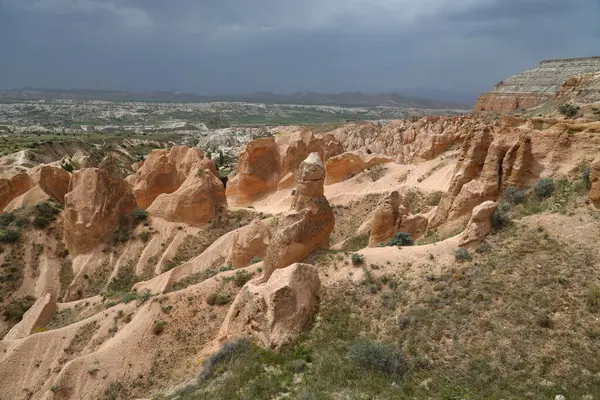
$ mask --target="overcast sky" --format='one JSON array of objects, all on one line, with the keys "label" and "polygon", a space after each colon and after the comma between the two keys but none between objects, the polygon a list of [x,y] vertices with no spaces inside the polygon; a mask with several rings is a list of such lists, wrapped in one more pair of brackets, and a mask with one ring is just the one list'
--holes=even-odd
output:
[{"label": "overcast sky", "polygon": [[0,0],[0,88],[34,87],[142,90],[164,90],[177,89],[206,94],[245,93],[261,90],[283,93],[310,90],[324,92],[358,91],[381,92],[418,87],[466,92],[487,91],[502,78],[532,67],[543,59],[600,55],[600,0],[115,0]]}]

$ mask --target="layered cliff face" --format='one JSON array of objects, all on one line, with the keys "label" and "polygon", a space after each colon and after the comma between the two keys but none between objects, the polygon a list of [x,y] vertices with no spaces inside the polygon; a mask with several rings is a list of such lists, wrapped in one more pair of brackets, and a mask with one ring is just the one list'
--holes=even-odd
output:
[{"label": "layered cliff face", "polygon": [[600,57],[553,60],[543,61],[534,68],[511,77],[497,84],[492,91],[481,96],[475,106],[475,111],[485,111],[508,112],[535,107],[553,99],[572,100],[583,102],[592,102],[600,100],[600,80],[596,74],[600,73]]}]

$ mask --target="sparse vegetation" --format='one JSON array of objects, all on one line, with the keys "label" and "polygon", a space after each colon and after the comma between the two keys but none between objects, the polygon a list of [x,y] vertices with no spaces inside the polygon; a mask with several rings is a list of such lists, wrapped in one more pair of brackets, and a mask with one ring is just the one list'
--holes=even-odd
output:
[{"label": "sparse vegetation", "polygon": [[22,318],[25,313],[34,304],[36,299],[32,296],[24,296],[26,297],[15,298],[10,301],[5,307],[3,312],[3,316],[5,321],[9,321],[13,323],[17,323],[22,320]]},{"label": "sparse vegetation", "polygon": [[554,182],[552,178],[540,178],[536,183],[534,187],[534,193],[538,199],[545,199],[551,197],[553,193],[554,189]]},{"label": "sparse vegetation", "polygon": [[519,204],[524,203],[526,199],[526,195],[525,190],[515,186],[508,186],[504,193],[504,200],[510,204],[515,205]]},{"label": "sparse vegetation", "polygon": [[354,253],[351,256],[351,260],[354,265],[359,265],[364,264],[364,256],[360,254]]},{"label": "sparse vegetation", "polygon": [[19,241],[21,236],[19,230],[17,229],[7,228],[9,229],[0,229],[0,242],[5,243],[14,243]]},{"label": "sparse vegetation", "polygon": [[236,287],[243,287],[247,282],[251,280],[254,275],[250,272],[243,270],[239,270],[234,274],[233,281]]},{"label": "sparse vegetation", "polygon": [[256,256],[254,256],[251,260],[250,264],[255,264],[260,262],[263,260],[260,257]]},{"label": "sparse vegetation", "polygon": [[390,343],[372,341],[363,339],[358,341],[349,348],[348,357],[359,364],[363,368],[369,369],[401,379],[405,376],[408,370],[408,366],[403,353],[402,347],[398,345]]},{"label": "sparse vegetation", "polygon": [[387,242],[387,246],[412,246],[414,245],[414,241],[407,232],[399,232],[391,239]]},{"label": "sparse vegetation", "polygon": [[465,248],[459,248],[454,251],[454,256],[456,260],[456,261],[461,262],[471,261],[472,257],[469,251]]},{"label": "sparse vegetation", "polygon": [[563,104],[558,107],[558,111],[563,115],[569,118],[574,118],[579,112],[581,107],[566,103],[564,104]]},{"label": "sparse vegetation", "polygon": [[168,324],[166,321],[159,320],[155,320],[153,326],[153,332],[155,335],[159,335],[163,332],[165,328]]},{"label": "sparse vegetation", "polygon": [[206,301],[207,304],[212,306],[216,305],[219,306],[228,304],[231,300],[231,297],[228,295],[213,292],[207,296]]}]

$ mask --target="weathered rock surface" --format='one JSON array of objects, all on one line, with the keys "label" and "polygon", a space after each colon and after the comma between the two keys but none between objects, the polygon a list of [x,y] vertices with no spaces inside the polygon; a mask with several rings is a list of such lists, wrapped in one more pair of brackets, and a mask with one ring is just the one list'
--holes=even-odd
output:
[{"label": "weathered rock surface", "polygon": [[346,180],[368,168],[378,165],[392,162],[393,160],[389,157],[381,155],[372,154],[368,154],[358,151],[348,152],[329,158],[326,163],[326,173],[327,171],[325,182],[326,185],[337,183]]},{"label": "weathered rock surface", "polygon": [[281,176],[283,179],[278,184],[279,189],[292,187],[294,180],[290,179],[290,176],[294,176],[296,180],[300,165],[311,153],[317,153],[321,159],[325,162],[330,158],[344,152],[344,148],[334,135],[328,134],[315,135],[310,131],[301,131],[293,134],[286,147],[281,149]]},{"label": "weathered rock surface", "polygon": [[305,330],[308,326],[316,309],[320,287],[320,281],[317,270],[314,266],[298,263],[273,272],[268,281],[259,285],[249,282],[242,289],[231,306],[219,333],[219,338],[221,342],[234,340],[243,337],[248,337],[268,348],[276,348],[286,343]]},{"label": "weathered rock surface", "polygon": [[596,206],[600,206],[600,162],[596,162],[590,169],[590,187],[589,198]]},{"label": "weathered rock surface", "polygon": [[24,315],[22,320],[10,330],[4,338],[4,340],[14,340],[24,338],[35,332],[36,329],[44,327],[54,316],[57,311],[57,306],[56,302],[49,293],[47,293],[38,299],[28,311]]},{"label": "weathered rock surface", "polygon": [[265,282],[276,269],[280,269],[302,260],[312,252],[319,248],[325,248],[329,246],[329,237],[334,227],[334,213],[324,193],[325,168],[319,157],[318,153],[312,153],[300,164],[296,193],[292,203],[291,210],[281,216],[278,229],[268,249],[264,265],[264,274],[261,282]]},{"label": "weathered rock surface", "polygon": [[461,235],[459,243],[460,246],[466,246],[478,243],[484,239],[491,230],[491,217],[498,207],[497,203],[490,201],[486,201],[473,209],[472,215],[465,231]]},{"label": "weathered rock surface", "polygon": [[[568,88],[580,86],[577,92],[587,92],[580,77],[600,72],[600,57],[590,57],[588,58],[580,58],[543,61],[532,69],[510,77],[496,85],[492,92],[482,95],[475,106],[475,111],[485,111],[508,112],[535,107],[556,97],[564,99],[568,96]],[[581,96],[580,100],[592,100],[600,96],[593,89]],[[591,85],[599,83],[592,78],[588,78]]]},{"label": "weathered rock surface", "polygon": [[72,176],[69,187],[69,191],[65,196],[64,223],[63,228],[65,244],[71,255],[75,255],[85,253],[93,249],[100,244],[109,240],[113,232],[118,228],[121,216],[130,214],[132,210],[137,206],[129,184],[122,179],[110,176],[107,171],[97,168],[86,168],[76,171]]},{"label": "weathered rock surface", "polygon": [[235,269],[248,266],[254,258],[261,259],[265,257],[271,238],[271,233],[265,224],[258,219],[251,222],[248,226],[243,229],[236,231],[234,236],[233,243],[230,254],[225,263],[230,265]]},{"label": "weathered rock surface", "polygon": [[251,141],[247,145],[245,150],[240,156],[239,163],[234,176],[228,180],[226,190],[228,201],[232,206],[242,206],[250,204],[252,201],[267,193],[276,189],[280,178],[280,156],[278,146],[273,138],[264,138]]},{"label": "weathered rock surface", "polygon": [[227,205],[225,193],[225,189],[221,181],[211,172],[203,169],[201,174],[196,170],[192,170],[188,177],[176,191],[168,194],[162,194],[157,197],[148,209],[148,211],[151,215],[162,218],[168,221],[185,223],[192,226],[200,226],[205,224],[212,220],[216,215],[220,207]]},{"label": "weathered rock surface", "polygon": [[196,170],[200,167],[204,157],[203,152],[197,148],[191,148],[184,146],[176,146],[168,150],[154,150],[145,161],[136,174],[134,179],[128,180],[133,183],[133,192],[138,206],[142,208],[148,208],[159,195],[165,193],[169,194],[175,192],[184,182],[192,170]]},{"label": "weathered rock surface", "polygon": [[9,179],[0,179],[0,210],[4,210],[4,209],[12,200],[21,195],[25,193],[29,190],[34,186],[34,182],[28,174],[24,173],[22,173],[15,175]]},{"label": "weathered rock surface", "polygon": [[31,174],[33,181],[39,185],[44,192],[61,203],[64,203],[64,197],[68,190],[71,177],[71,174],[64,169],[63,168],[50,165],[43,165],[36,168]]},{"label": "weathered rock surface", "polygon": [[403,217],[409,213],[409,205],[406,199],[397,192],[399,191],[392,191],[390,195],[383,199],[373,214],[371,222],[371,228],[369,240],[369,247],[375,247],[380,243],[384,243],[395,235],[399,230]]}]

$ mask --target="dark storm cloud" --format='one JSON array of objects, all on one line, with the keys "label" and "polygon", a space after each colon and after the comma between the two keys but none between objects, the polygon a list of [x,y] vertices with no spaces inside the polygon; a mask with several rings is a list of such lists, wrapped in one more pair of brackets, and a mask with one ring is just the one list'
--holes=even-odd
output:
[{"label": "dark storm cloud", "polygon": [[597,0],[254,0],[4,0],[0,5],[0,88],[25,86],[115,88],[135,90],[171,89],[216,93],[264,90],[287,92],[299,90],[342,91],[348,90],[385,91],[414,87],[438,88],[459,91],[484,91],[506,76],[531,67],[543,59],[595,55],[600,55],[600,4]]}]

